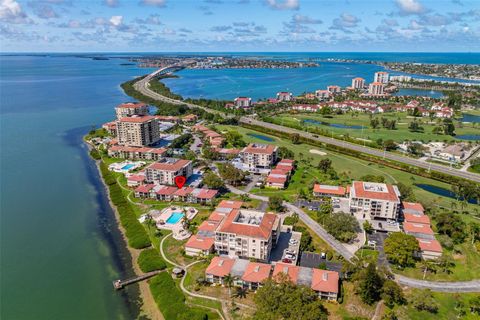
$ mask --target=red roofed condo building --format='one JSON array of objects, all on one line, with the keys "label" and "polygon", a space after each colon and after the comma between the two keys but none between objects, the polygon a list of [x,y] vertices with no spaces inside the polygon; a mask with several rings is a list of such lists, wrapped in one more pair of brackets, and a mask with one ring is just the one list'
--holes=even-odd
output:
[{"label": "red roofed condo building", "polygon": [[146,104],[142,103],[134,103],[131,102],[127,103],[123,103],[119,105],[115,108],[117,119],[119,119],[132,116],[137,115],[141,116],[148,115],[148,107]]},{"label": "red roofed condo building", "polygon": [[214,239],[210,237],[203,237],[196,235],[192,235],[186,243],[185,246],[185,254],[189,256],[205,256],[213,252],[214,244]]},{"label": "red roofed condo building", "polygon": [[273,213],[266,213],[258,211],[241,209],[232,209],[225,216],[219,225],[215,232],[215,249],[220,254],[228,255],[232,257],[249,258],[255,258],[262,261],[268,261],[272,247],[276,245],[281,226],[279,217]]},{"label": "red roofed condo building", "polygon": [[321,299],[332,300],[336,300],[338,296],[339,288],[339,276],[338,272],[334,271],[323,270],[312,268],[313,271],[311,287],[314,291],[316,291]]},{"label": "red roofed condo building", "polygon": [[108,154],[110,157],[137,160],[135,159],[148,160],[153,160],[157,161],[163,157],[167,150],[168,149],[162,148],[140,147],[132,147],[116,145],[112,145],[108,150]]},{"label": "red roofed condo building", "polygon": [[384,84],[380,82],[372,82],[374,83],[370,83],[369,86],[368,93],[371,95],[383,95],[384,93]]},{"label": "red roofed condo building", "polygon": [[436,240],[434,239],[429,239],[417,238],[419,245],[420,250],[421,251],[417,252],[417,256],[425,260],[429,260],[438,259],[442,254],[442,247],[440,243]]},{"label": "red roofed condo building", "polygon": [[103,130],[104,129],[110,134],[114,136],[116,136],[117,130],[117,126],[116,121],[110,121],[112,122],[108,122],[102,125]]},{"label": "red roofed condo building", "polygon": [[230,274],[236,260],[228,257],[215,256],[211,261],[205,272],[207,282],[213,283],[224,284],[223,280],[226,275]]},{"label": "red roofed condo building", "polygon": [[388,83],[389,79],[389,74],[386,72],[382,72],[381,70],[380,72],[376,72],[374,75],[374,82],[377,82],[385,84]]},{"label": "red roofed condo building", "polygon": [[358,220],[371,220],[375,219],[382,220],[397,220],[398,218],[400,207],[400,193],[397,186],[380,183],[354,181],[350,190],[350,211]]},{"label": "red roofed condo building", "polygon": [[133,116],[120,118],[117,122],[117,137],[119,145],[139,147],[152,145],[160,140],[160,132],[158,122],[155,117],[146,115],[144,116]]},{"label": "red roofed condo building", "polygon": [[357,77],[353,79],[352,78],[352,83],[351,87],[354,89],[363,89],[365,85],[365,80],[363,78]]},{"label": "red roofed condo building", "polygon": [[259,288],[267,279],[269,279],[272,266],[268,264],[253,262],[249,262],[241,279],[243,282],[243,287],[251,290],[255,290]]},{"label": "red roofed condo building", "polygon": [[164,158],[152,164],[145,169],[147,179],[147,182],[155,182],[159,184],[176,185],[174,180],[176,176],[184,176],[188,179],[192,174],[192,162],[188,160],[179,159],[173,158]]},{"label": "red roofed condo building", "polygon": [[283,101],[287,102],[292,100],[293,96],[292,93],[288,92],[278,92],[276,96],[278,101]]},{"label": "red roofed condo building", "polygon": [[403,209],[403,213],[406,214],[408,213],[412,214],[423,215],[424,213],[424,209],[421,203],[404,202],[406,201],[402,202]]},{"label": "red roofed condo building", "polygon": [[341,91],[341,87],[339,86],[333,85],[331,85],[327,87],[327,91],[329,91],[329,92],[334,94],[342,92]]},{"label": "red roofed condo building", "polygon": [[249,169],[264,168],[269,168],[276,162],[277,158],[277,153],[278,147],[274,145],[262,144],[256,144],[252,143],[245,147],[240,154],[244,165]]},{"label": "red roofed condo building", "polygon": [[430,225],[425,224],[421,223],[403,222],[403,228],[406,234],[412,235],[416,237],[416,238],[420,238],[429,240],[433,240],[434,238],[434,233],[430,226]]},{"label": "red roofed condo building", "polygon": [[314,196],[321,197],[326,197],[324,196],[331,197],[345,197],[346,195],[346,188],[345,188],[341,186],[337,186],[325,185],[315,184],[313,190],[313,192]]},{"label": "red roofed condo building", "polygon": [[251,98],[247,97],[238,97],[234,99],[234,106],[237,108],[247,108],[251,107],[252,103]]}]

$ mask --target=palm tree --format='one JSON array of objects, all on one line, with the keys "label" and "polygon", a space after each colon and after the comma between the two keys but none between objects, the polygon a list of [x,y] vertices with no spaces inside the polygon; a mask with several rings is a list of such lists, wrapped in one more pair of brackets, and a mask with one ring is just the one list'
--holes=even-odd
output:
[{"label": "palm tree", "polygon": [[231,288],[233,284],[234,278],[229,274],[227,274],[223,279],[223,284],[228,287],[229,291],[229,296],[231,296]]},{"label": "palm tree", "polygon": [[424,270],[423,275],[423,279],[425,279],[426,275],[427,272],[430,271],[434,273],[436,272],[436,263],[435,265],[432,261],[426,260],[422,260],[420,263],[420,268]]},{"label": "palm tree", "polygon": [[238,298],[243,299],[241,298],[246,298],[247,294],[247,289],[242,287],[236,287],[236,289],[234,293],[233,292],[232,297]]}]

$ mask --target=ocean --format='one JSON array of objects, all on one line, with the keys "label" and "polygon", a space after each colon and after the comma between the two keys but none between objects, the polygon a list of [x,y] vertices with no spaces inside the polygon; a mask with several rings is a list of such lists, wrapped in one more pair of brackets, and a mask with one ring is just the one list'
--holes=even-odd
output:
[{"label": "ocean", "polygon": [[[88,157],[82,138],[90,129],[114,118],[114,107],[121,102],[132,100],[122,92],[119,85],[123,82],[152,71],[131,65],[121,65],[127,61],[119,58],[133,54],[104,54],[113,60],[92,60],[88,54],[0,55],[0,157],[1,177],[0,181],[1,247],[1,319],[132,319],[138,316],[138,290],[134,285],[121,292],[113,291],[112,280],[126,277],[133,274],[129,255],[125,248],[94,164]],[[347,85],[352,77],[361,76],[370,81],[378,67],[371,65],[321,63],[321,68],[280,70],[184,70],[179,73],[181,78],[164,80],[174,91],[186,96],[228,99],[241,95],[247,95],[257,98],[269,97],[281,90],[289,90],[297,94],[306,90],[322,88],[329,84]],[[373,54],[403,61],[422,58],[421,62],[453,62],[480,61],[479,54]],[[327,54],[277,54],[267,55],[292,59],[306,59]],[[346,58],[353,54],[328,53],[328,57]],[[356,54],[368,59],[372,59],[372,54]],[[267,54],[254,53],[250,56]]]}]

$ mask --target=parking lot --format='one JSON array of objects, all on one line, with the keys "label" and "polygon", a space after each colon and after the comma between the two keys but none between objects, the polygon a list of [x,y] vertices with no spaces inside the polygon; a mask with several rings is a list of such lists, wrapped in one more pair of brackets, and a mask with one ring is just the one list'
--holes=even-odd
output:
[{"label": "parking lot", "polygon": [[383,232],[375,232],[371,234],[367,234],[367,243],[371,245],[373,247],[379,252],[378,261],[378,265],[385,266],[388,264],[386,258],[384,251],[384,242],[385,240],[388,236],[388,234]]},{"label": "parking lot", "polygon": [[271,252],[270,259],[271,262],[282,262],[291,264],[296,265],[298,258],[300,244],[301,234],[302,233],[289,230],[287,230],[287,226],[282,226],[282,229],[276,247],[273,248]]}]

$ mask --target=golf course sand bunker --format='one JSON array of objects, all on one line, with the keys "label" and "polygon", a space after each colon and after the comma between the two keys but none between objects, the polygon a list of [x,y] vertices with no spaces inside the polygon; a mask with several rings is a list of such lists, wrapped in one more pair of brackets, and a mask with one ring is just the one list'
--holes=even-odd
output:
[{"label": "golf course sand bunker", "polygon": [[313,154],[314,154],[323,155],[321,156],[328,154],[319,150],[314,149],[310,149],[309,152]]}]

